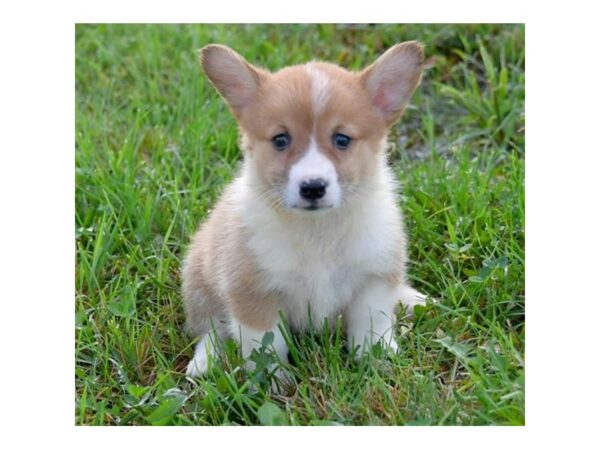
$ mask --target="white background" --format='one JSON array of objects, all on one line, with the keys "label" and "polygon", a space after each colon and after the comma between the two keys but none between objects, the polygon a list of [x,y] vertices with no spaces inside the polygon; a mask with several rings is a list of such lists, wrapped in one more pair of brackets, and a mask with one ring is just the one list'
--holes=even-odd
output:
[{"label": "white background", "polygon": [[[599,357],[598,338],[600,248],[598,244],[600,192],[598,88],[599,77],[597,19],[590,2],[512,1],[417,1],[371,0],[352,5],[349,1],[228,1],[208,2],[158,1],[126,2],[122,0],[95,2],[3,2],[1,8],[0,47],[0,345],[0,434],[4,448],[107,448],[228,448],[255,446],[263,448],[317,447],[360,448],[379,446],[391,448],[565,448],[580,449],[597,447]],[[376,427],[263,429],[259,428],[137,427],[75,427],[74,366],[74,102],[74,24],[78,22],[513,22],[526,23],[526,427]]]}]

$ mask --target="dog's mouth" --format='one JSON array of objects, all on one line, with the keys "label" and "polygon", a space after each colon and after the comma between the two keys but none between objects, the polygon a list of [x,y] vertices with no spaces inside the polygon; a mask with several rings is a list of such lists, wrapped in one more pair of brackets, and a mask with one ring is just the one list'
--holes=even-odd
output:
[{"label": "dog's mouth", "polygon": [[300,198],[289,199],[283,196],[282,200],[282,205],[287,209],[304,213],[307,212],[311,214],[315,214],[318,212],[323,212],[335,209],[338,205],[329,199],[323,198],[311,200]]},{"label": "dog's mouth", "polygon": [[310,202],[299,202],[295,204],[286,205],[286,209],[301,212],[307,211],[313,213],[321,211],[325,211],[330,210],[335,208],[335,206],[331,204],[315,201]]},{"label": "dog's mouth", "polygon": [[308,206],[304,206],[296,207],[306,211],[310,211],[327,210],[333,208],[333,205],[320,205],[316,202],[311,202]]}]

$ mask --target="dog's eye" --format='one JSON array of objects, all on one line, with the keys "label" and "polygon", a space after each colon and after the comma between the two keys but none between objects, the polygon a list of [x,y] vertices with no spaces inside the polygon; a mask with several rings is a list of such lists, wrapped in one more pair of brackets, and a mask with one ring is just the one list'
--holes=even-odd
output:
[{"label": "dog's eye", "polygon": [[348,136],[340,133],[335,133],[332,138],[333,142],[334,145],[339,149],[344,150],[348,148],[352,140],[353,139]]},{"label": "dog's eye", "polygon": [[286,133],[275,135],[272,139],[273,144],[276,149],[280,151],[285,150],[289,145],[291,141],[291,137]]}]

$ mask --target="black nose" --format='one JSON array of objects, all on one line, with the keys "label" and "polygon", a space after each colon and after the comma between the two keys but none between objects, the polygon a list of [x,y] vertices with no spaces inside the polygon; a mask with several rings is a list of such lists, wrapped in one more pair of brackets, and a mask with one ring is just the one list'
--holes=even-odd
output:
[{"label": "black nose", "polygon": [[300,195],[304,198],[308,200],[317,200],[325,195],[328,183],[322,178],[315,179],[311,179],[300,183]]}]

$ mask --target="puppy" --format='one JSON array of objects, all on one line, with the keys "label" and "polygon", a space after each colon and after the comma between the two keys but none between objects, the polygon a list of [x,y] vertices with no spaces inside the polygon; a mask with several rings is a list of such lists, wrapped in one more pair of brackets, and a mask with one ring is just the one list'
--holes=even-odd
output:
[{"label": "puppy", "polygon": [[395,307],[400,300],[410,310],[426,298],[410,286],[406,275],[407,245],[403,222],[396,195],[396,181],[386,162],[387,130],[399,119],[421,79],[423,67],[423,47],[415,41],[395,45],[362,71],[352,72],[327,62],[314,62],[285,68],[273,73],[254,66],[228,47],[210,44],[200,51],[200,61],[206,75],[231,109],[239,125],[240,141],[245,160],[236,179],[228,187],[193,239],[183,266],[183,295],[189,331],[201,338],[186,371],[189,377],[206,372],[208,356],[214,351],[215,338],[237,338],[244,358],[260,345],[264,333],[274,332],[273,347],[282,360],[287,359],[287,348],[278,324],[280,313],[295,330],[323,324],[326,318],[332,324],[340,314],[345,322],[348,346],[359,355],[378,342],[396,351],[393,329]]}]

